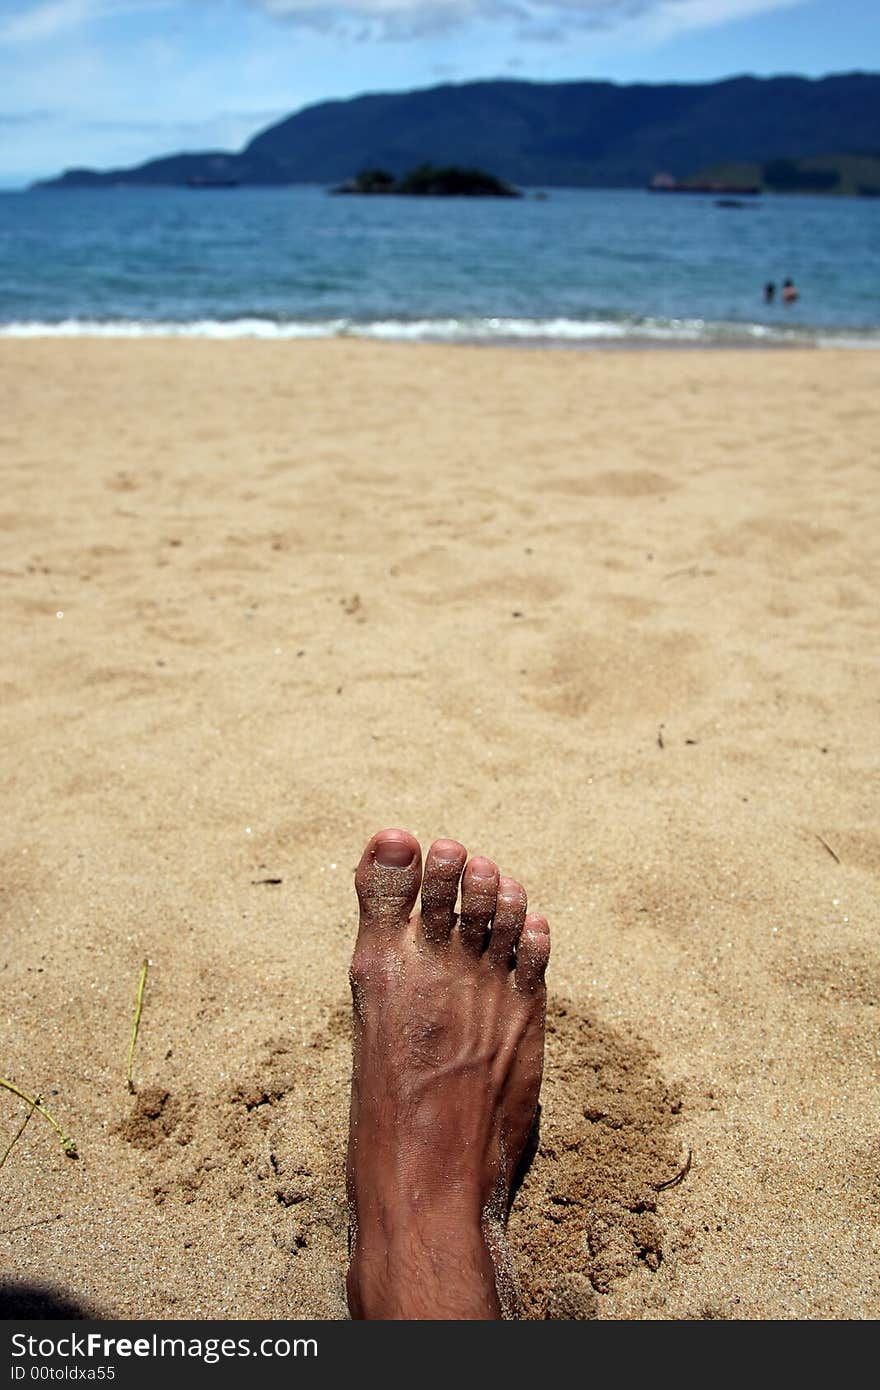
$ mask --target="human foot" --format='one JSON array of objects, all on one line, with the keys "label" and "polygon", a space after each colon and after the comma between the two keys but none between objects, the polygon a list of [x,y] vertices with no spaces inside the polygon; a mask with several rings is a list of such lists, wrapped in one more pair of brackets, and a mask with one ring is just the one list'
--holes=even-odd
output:
[{"label": "human foot", "polygon": [[[546,919],[526,913],[526,893],[514,879],[501,877],[490,859],[468,857],[463,845],[448,839],[436,840],[428,852],[422,881],[420,845],[406,830],[384,830],[371,837],[354,878],[360,906],[360,926],[351,969],[354,1010],[353,1070],[347,1180],[351,1219],[351,1259],[347,1283],[351,1315],[368,1319],[488,1319],[515,1316],[515,1295],[504,1231],[511,1191],[536,1115],[543,1063],[545,998],[544,977],[550,945]],[[421,883],[421,912],[411,915]],[[461,879],[461,915],[455,912]]]}]

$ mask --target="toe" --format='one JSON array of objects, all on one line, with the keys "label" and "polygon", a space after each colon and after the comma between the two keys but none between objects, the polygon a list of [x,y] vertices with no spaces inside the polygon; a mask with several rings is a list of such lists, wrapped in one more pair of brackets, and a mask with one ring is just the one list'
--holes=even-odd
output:
[{"label": "toe", "polygon": [[399,926],[408,920],[417,896],[421,878],[421,851],[417,840],[409,832],[398,829],[386,829],[375,834],[367,844],[355,874],[355,883],[361,914],[361,930],[368,930],[378,925]]},{"label": "toe", "polygon": [[530,913],[526,918],[518,944],[516,956],[516,987],[526,992],[535,992],[542,984],[550,953],[550,940],[549,927],[545,918]]},{"label": "toe", "polygon": [[499,876],[497,866],[490,860],[481,856],[476,856],[468,862],[463,874],[460,922],[460,932],[463,943],[476,953],[483,950],[495,910]]},{"label": "toe", "polygon": [[527,896],[521,885],[511,878],[500,877],[495,911],[487,953],[492,962],[504,968],[512,967],[514,952],[526,918]]},{"label": "toe", "polygon": [[459,883],[467,856],[466,849],[459,842],[449,839],[439,839],[433,843],[426,857],[422,888],[421,913],[425,934],[431,941],[447,941],[454,925]]}]

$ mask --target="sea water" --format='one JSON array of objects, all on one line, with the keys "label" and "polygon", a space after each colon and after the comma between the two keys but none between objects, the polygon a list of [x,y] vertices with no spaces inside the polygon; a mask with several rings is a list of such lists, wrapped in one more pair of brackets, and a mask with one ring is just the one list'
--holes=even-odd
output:
[{"label": "sea water", "polygon": [[[880,200],[766,195],[724,207],[711,195],[653,193],[646,190],[529,190],[519,199],[333,196],[325,187],[293,186],[278,188],[106,188],[0,192],[0,335],[152,335],[299,337],[349,334],[377,338],[585,345],[648,340],[672,343],[787,343],[880,345]],[[786,277],[794,279],[801,296],[793,306],[781,304],[779,290]],[[762,298],[767,280],[778,287],[774,303]]]}]

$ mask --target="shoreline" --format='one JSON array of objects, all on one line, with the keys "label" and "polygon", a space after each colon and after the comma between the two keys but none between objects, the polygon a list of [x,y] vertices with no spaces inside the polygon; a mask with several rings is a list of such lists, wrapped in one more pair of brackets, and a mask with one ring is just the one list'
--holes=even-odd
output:
[{"label": "shoreline", "polygon": [[[449,834],[523,883],[554,934],[541,1144],[513,1208],[509,1233],[527,1318],[868,1320],[880,1315],[877,1239],[876,946],[880,840],[876,825],[877,510],[873,477],[880,359],[875,352],[469,352],[447,345],[326,341],[0,340],[4,716],[8,814],[0,828],[5,1077],[44,1104],[80,1151],[69,1160],[50,1125],[35,1114],[5,1162],[0,1299],[46,1284],[71,1307],[109,1318],[345,1318],[346,1205],[343,1169],[350,1060],[349,962],[356,914],[350,873],[374,830],[399,824],[427,843]],[[29,1108],[0,1089],[0,1152]],[[149,963],[129,1094],[125,1081],[142,961]]]},{"label": "shoreline", "polygon": [[541,331],[503,330],[500,320],[486,320],[494,327],[485,333],[462,326],[453,330],[423,323],[390,327],[384,319],[375,324],[313,323],[282,324],[270,319],[247,318],[233,321],[199,319],[184,323],[63,320],[57,323],[27,322],[0,325],[0,341],[225,342],[263,342],[292,343],[359,342],[407,346],[521,348],[554,351],[702,350],[717,351],[804,349],[811,350],[876,351],[880,346],[880,327],[869,331],[875,336],[860,336],[857,330],[774,330],[762,324],[750,325],[751,331],[738,332],[733,325],[716,325],[725,330],[700,336],[696,331],[653,331],[635,326],[619,332],[610,322],[597,332]]}]

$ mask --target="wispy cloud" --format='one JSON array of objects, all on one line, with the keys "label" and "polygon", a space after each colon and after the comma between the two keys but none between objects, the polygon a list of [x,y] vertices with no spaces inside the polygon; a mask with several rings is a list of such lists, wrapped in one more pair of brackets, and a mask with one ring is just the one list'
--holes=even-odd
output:
[{"label": "wispy cloud", "polygon": [[807,0],[666,0],[652,6],[652,26],[658,36],[667,37],[693,29],[708,28],[739,20],[744,20],[775,10],[795,8],[804,4]]},{"label": "wispy cloud", "polygon": [[656,38],[695,29],[703,29],[805,4],[807,0],[337,0],[329,4],[322,0],[247,0],[250,6],[277,20],[327,33],[344,32],[365,38],[416,39],[435,33],[452,31],[472,22],[517,24],[534,26],[535,36],[577,31],[613,32],[641,21]]},{"label": "wispy cloud", "polygon": [[[232,124],[240,124],[250,129],[264,127],[290,114],[288,109],[275,108],[270,110],[238,111],[221,111],[207,118],[190,120],[176,119],[110,119],[94,118],[81,120],[81,128],[86,130],[107,131],[124,134],[147,135],[159,140],[166,139],[214,136],[218,128]],[[51,113],[33,113],[33,119]],[[0,125],[5,117],[0,113]]]},{"label": "wispy cloud", "polygon": [[336,0],[328,5],[324,0],[246,0],[270,18],[327,33],[344,33],[355,37],[413,39],[460,28],[472,23],[515,23],[521,35],[532,31],[536,36],[563,35],[575,29],[608,32],[628,27],[635,21],[645,21],[655,37],[712,27],[771,11],[803,5],[808,0]]},{"label": "wispy cloud", "polygon": [[[474,23],[508,25],[536,37],[579,30],[610,32],[644,20],[657,35],[710,27],[776,10],[805,4],[808,0],[329,0],[226,0],[230,6],[255,9],[271,19],[323,33],[365,38],[416,39],[460,29]],[[0,19],[0,45],[36,44],[133,12],[183,8],[187,4],[219,8],[221,0],[0,0],[5,14]]]},{"label": "wispy cloud", "polygon": [[54,119],[55,115],[52,111],[46,109],[42,110],[33,110],[14,112],[0,112],[0,127],[9,126],[24,127],[32,125],[38,125]]},{"label": "wispy cloud", "polygon": [[37,0],[11,0],[15,13],[0,20],[0,44],[31,44],[43,42],[82,28],[97,21],[137,11],[168,9],[174,0]]}]

